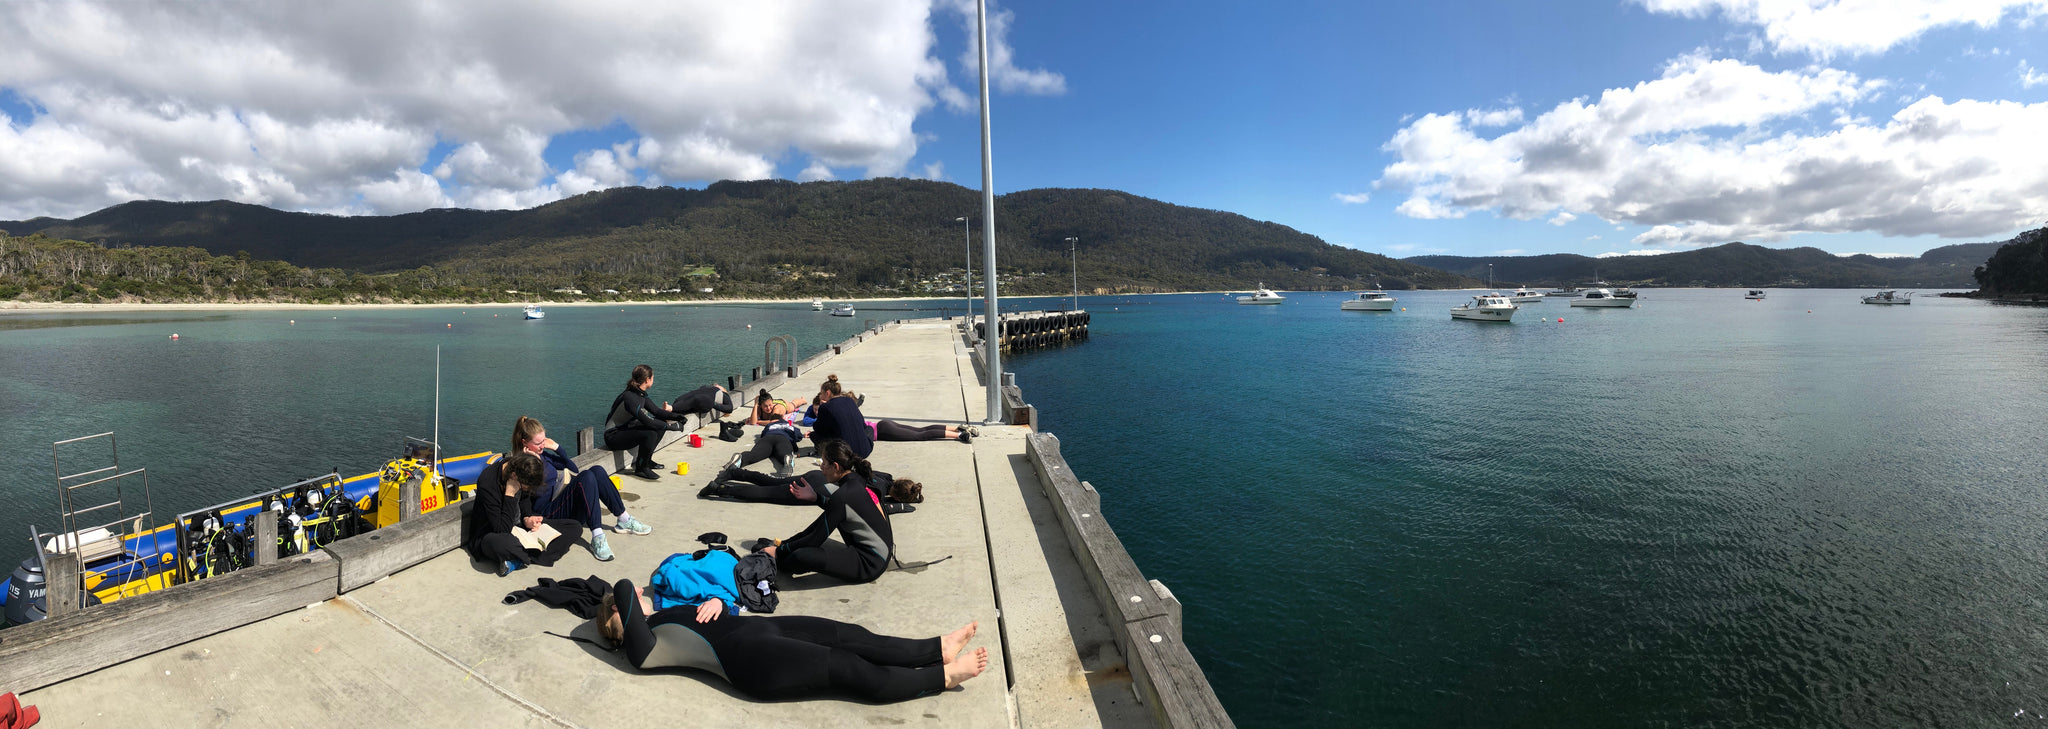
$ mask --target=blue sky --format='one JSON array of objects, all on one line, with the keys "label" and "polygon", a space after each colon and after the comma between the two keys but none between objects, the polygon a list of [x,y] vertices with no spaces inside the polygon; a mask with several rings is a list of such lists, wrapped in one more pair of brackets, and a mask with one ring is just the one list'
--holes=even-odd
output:
[{"label": "blue sky", "polygon": [[[1021,3],[996,5],[995,179],[998,192],[1044,187],[1100,187],[1282,223],[1339,244],[1392,255],[1663,252],[1733,241],[1910,255],[1943,244],[2003,239],[2048,219],[2048,79],[2048,0],[1900,0],[1874,8],[1828,0],[1615,0],[1583,3]],[[446,206],[525,207],[621,183],[699,186],[718,178],[856,179],[879,175],[935,177],[978,187],[980,168],[967,2],[790,2],[740,8],[711,3],[518,6],[452,2],[430,14],[406,3],[235,12],[195,4],[14,2],[0,12],[0,219],[76,215],[129,199],[233,199],[291,209],[362,215]]]}]

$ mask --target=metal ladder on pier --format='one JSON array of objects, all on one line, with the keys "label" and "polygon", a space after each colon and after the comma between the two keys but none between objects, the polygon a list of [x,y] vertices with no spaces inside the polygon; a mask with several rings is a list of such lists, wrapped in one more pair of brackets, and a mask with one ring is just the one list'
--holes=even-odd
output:
[{"label": "metal ladder on pier", "polygon": [[[110,569],[98,572],[87,565],[127,553],[127,541],[141,533],[154,515],[146,469],[122,470],[119,463],[118,442],[113,431],[54,442],[52,450],[61,532],[35,535],[38,557],[69,553],[81,568],[78,585],[59,586],[52,581],[50,594],[55,597],[57,589],[67,588],[90,592],[96,584],[109,580],[121,585],[118,597],[129,597],[164,586],[145,576],[162,571],[159,566],[118,559]],[[67,474],[64,453],[70,449],[74,463],[89,455],[78,451],[104,444],[104,460],[108,465]],[[138,484],[144,509],[129,513],[127,491]],[[164,554],[162,544],[152,541],[154,559],[161,559]],[[160,529],[150,531],[152,540],[164,539]],[[140,569],[141,575],[126,574]]]}]

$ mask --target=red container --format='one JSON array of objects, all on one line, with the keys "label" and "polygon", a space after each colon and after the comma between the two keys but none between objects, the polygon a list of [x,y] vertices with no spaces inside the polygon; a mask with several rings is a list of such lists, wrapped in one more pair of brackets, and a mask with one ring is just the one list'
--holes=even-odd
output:
[{"label": "red container", "polygon": [[689,435],[689,446],[695,448],[702,448],[702,437],[698,434],[693,433]]}]

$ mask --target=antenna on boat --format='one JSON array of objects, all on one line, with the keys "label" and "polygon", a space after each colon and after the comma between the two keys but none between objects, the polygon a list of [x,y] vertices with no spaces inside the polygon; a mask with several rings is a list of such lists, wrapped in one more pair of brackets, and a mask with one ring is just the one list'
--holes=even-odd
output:
[{"label": "antenna on boat", "polygon": [[441,476],[439,469],[440,464],[438,435],[440,390],[441,383],[440,372],[440,345],[436,345],[435,370],[434,415],[433,428],[433,451],[430,458],[431,462],[430,469],[435,479],[434,483],[439,484]]}]

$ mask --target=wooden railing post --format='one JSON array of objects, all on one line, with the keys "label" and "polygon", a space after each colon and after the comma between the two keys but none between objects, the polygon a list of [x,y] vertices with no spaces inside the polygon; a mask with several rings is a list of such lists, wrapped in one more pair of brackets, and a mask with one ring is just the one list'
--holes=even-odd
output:
[{"label": "wooden railing post", "polygon": [[82,565],[75,554],[68,552],[43,555],[46,596],[46,615],[52,619],[76,612],[81,608],[80,602]]},{"label": "wooden railing post", "polygon": [[575,456],[579,456],[589,452],[593,449],[595,444],[593,427],[586,427],[576,432],[576,451]]},{"label": "wooden railing post", "polygon": [[277,561],[279,557],[278,540],[278,527],[275,513],[265,508],[254,515],[252,546],[254,564],[258,566],[268,565]]},{"label": "wooden railing post", "polygon": [[400,523],[416,518],[420,515],[421,478],[410,478],[405,480],[401,486],[399,494],[400,502]]}]

